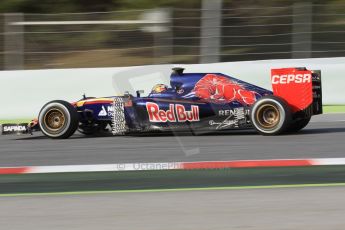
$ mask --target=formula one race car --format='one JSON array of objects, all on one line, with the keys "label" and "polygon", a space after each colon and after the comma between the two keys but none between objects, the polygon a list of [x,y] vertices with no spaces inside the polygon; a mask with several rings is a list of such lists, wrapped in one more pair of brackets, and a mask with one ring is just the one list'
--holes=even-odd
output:
[{"label": "formula one race car", "polygon": [[273,92],[220,73],[183,73],[184,68],[173,68],[173,72],[170,77],[170,87],[160,84],[154,86],[151,93],[146,97],[140,97],[142,92],[138,91],[136,96],[126,93],[125,95],[99,98],[84,98],[76,102],[70,103],[59,100],[49,102],[43,106],[39,114],[38,119],[34,120],[27,125],[20,125],[6,124],[2,126],[2,133],[30,133],[36,130],[40,130],[47,136],[51,138],[67,138],[74,134],[76,130],[86,135],[94,135],[98,133],[107,132],[117,135],[122,135],[141,132],[174,131],[213,131],[239,129],[254,129],[264,135],[276,135],[288,132],[297,132],[306,126],[310,120],[312,115],[322,114],[321,70],[311,71],[304,68],[284,68],[271,70],[271,80]]}]

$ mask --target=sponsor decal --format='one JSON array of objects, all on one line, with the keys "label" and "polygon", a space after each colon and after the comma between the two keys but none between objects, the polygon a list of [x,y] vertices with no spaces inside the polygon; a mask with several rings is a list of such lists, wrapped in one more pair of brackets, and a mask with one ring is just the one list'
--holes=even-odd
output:
[{"label": "sponsor decal", "polygon": [[185,121],[192,122],[199,121],[199,107],[195,105],[191,105],[191,109],[190,110],[186,110],[185,106],[180,104],[169,104],[169,108],[168,110],[164,110],[160,109],[159,105],[155,103],[148,102],[146,103],[146,107],[148,114],[150,123],[151,122],[187,122]]},{"label": "sponsor decal", "polygon": [[312,79],[312,74],[308,73],[304,73],[306,74],[292,74],[274,75],[272,77],[272,84],[288,84],[293,82],[298,84],[305,83],[310,83]]},{"label": "sponsor decal", "polygon": [[114,111],[114,107],[112,106],[102,106],[102,108],[98,115],[99,116],[113,116]]},{"label": "sponsor decal", "polygon": [[219,116],[239,116],[237,115],[242,114],[242,112],[243,110],[245,115],[249,115],[250,111],[251,110],[247,109],[246,110],[242,107],[240,108],[231,109],[223,110],[219,110],[218,113]]},{"label": "sponsor decal", "polygon": [[9,125],[2,125],[2,130],[3,134],[10,133],[23,133],[27,131],[27,126],[25,125],[16,125],[13,124]]},{"label": "sponsor decal", "polygon": [[114,106],[107,106],[108,116],[113,116],[114,114]]},{"label": "sponsor decal", "polygon": [[237,108],[229,110],[219,110],[219,116],[228,116],[222,121],[218,121],[210,120],[209,123],[210,126],[216,126],[215,129],[233,128],[237,128],[242,125],[246,124],[246,119],[245,117],[248,113],[249,115],[249,110],[246,110],[242,107],[238,108]]},{"label": "sponsor decal", "polygon": [[278,96],[284,99],[289,105],[293,113],[305,109],[312,104],[313,100],[312,80],[313,76],[311,71],[307,70],[301,70],[297,68],[283,68],[279,69],[271,69],[271,78],[272,88],[274,95]]},{"label": "sponsor decal", "polygon": [[24,126],[4,126],[4,132],[15,132],[26,131],[26,127]]},{"label": "sponsor decal", "polygon": [[99,116],[107,116],[107,112],[104,106],[102,106],[102,108],[98,115]]}]

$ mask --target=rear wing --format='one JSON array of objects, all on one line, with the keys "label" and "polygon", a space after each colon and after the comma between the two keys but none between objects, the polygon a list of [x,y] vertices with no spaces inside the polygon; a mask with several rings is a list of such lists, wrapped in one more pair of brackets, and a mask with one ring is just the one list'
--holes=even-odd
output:
[{"label": "rear wing", "polygon": [[310,115],[322,114],[322,98],[321,75],[321,70],[308,70],[304,67],[298,67],[296,68],[291,68],[271,69],[271,79],[273,94],[282,98],[285,99],[290,106],[293,113],[303,111]]}]

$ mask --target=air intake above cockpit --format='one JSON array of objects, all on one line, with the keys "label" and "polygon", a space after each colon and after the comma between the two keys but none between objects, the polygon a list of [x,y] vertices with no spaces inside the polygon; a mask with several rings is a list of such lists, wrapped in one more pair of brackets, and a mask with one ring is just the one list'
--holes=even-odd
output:
[{"label": "air intake above cockpit", "polygon": [[182,75],[183,75],[184,68],[178,67],[174,67],[173,69],[172,67],[173,73],[173,74]]}]

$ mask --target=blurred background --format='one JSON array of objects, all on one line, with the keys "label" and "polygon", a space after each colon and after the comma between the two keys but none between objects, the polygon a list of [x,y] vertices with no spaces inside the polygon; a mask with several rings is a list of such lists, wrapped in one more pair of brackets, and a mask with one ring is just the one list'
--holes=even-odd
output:
[{"label": "blurred background", "polygon": [[258,0],[137,0],[55,0],[2,0],[0,4],[0,23],[3,29],[0,33],[0,70],[60,68],[111,67],[171,63],[185,64],[272,59],[333,57],[345,56],[345,0],[318,1]]}]

